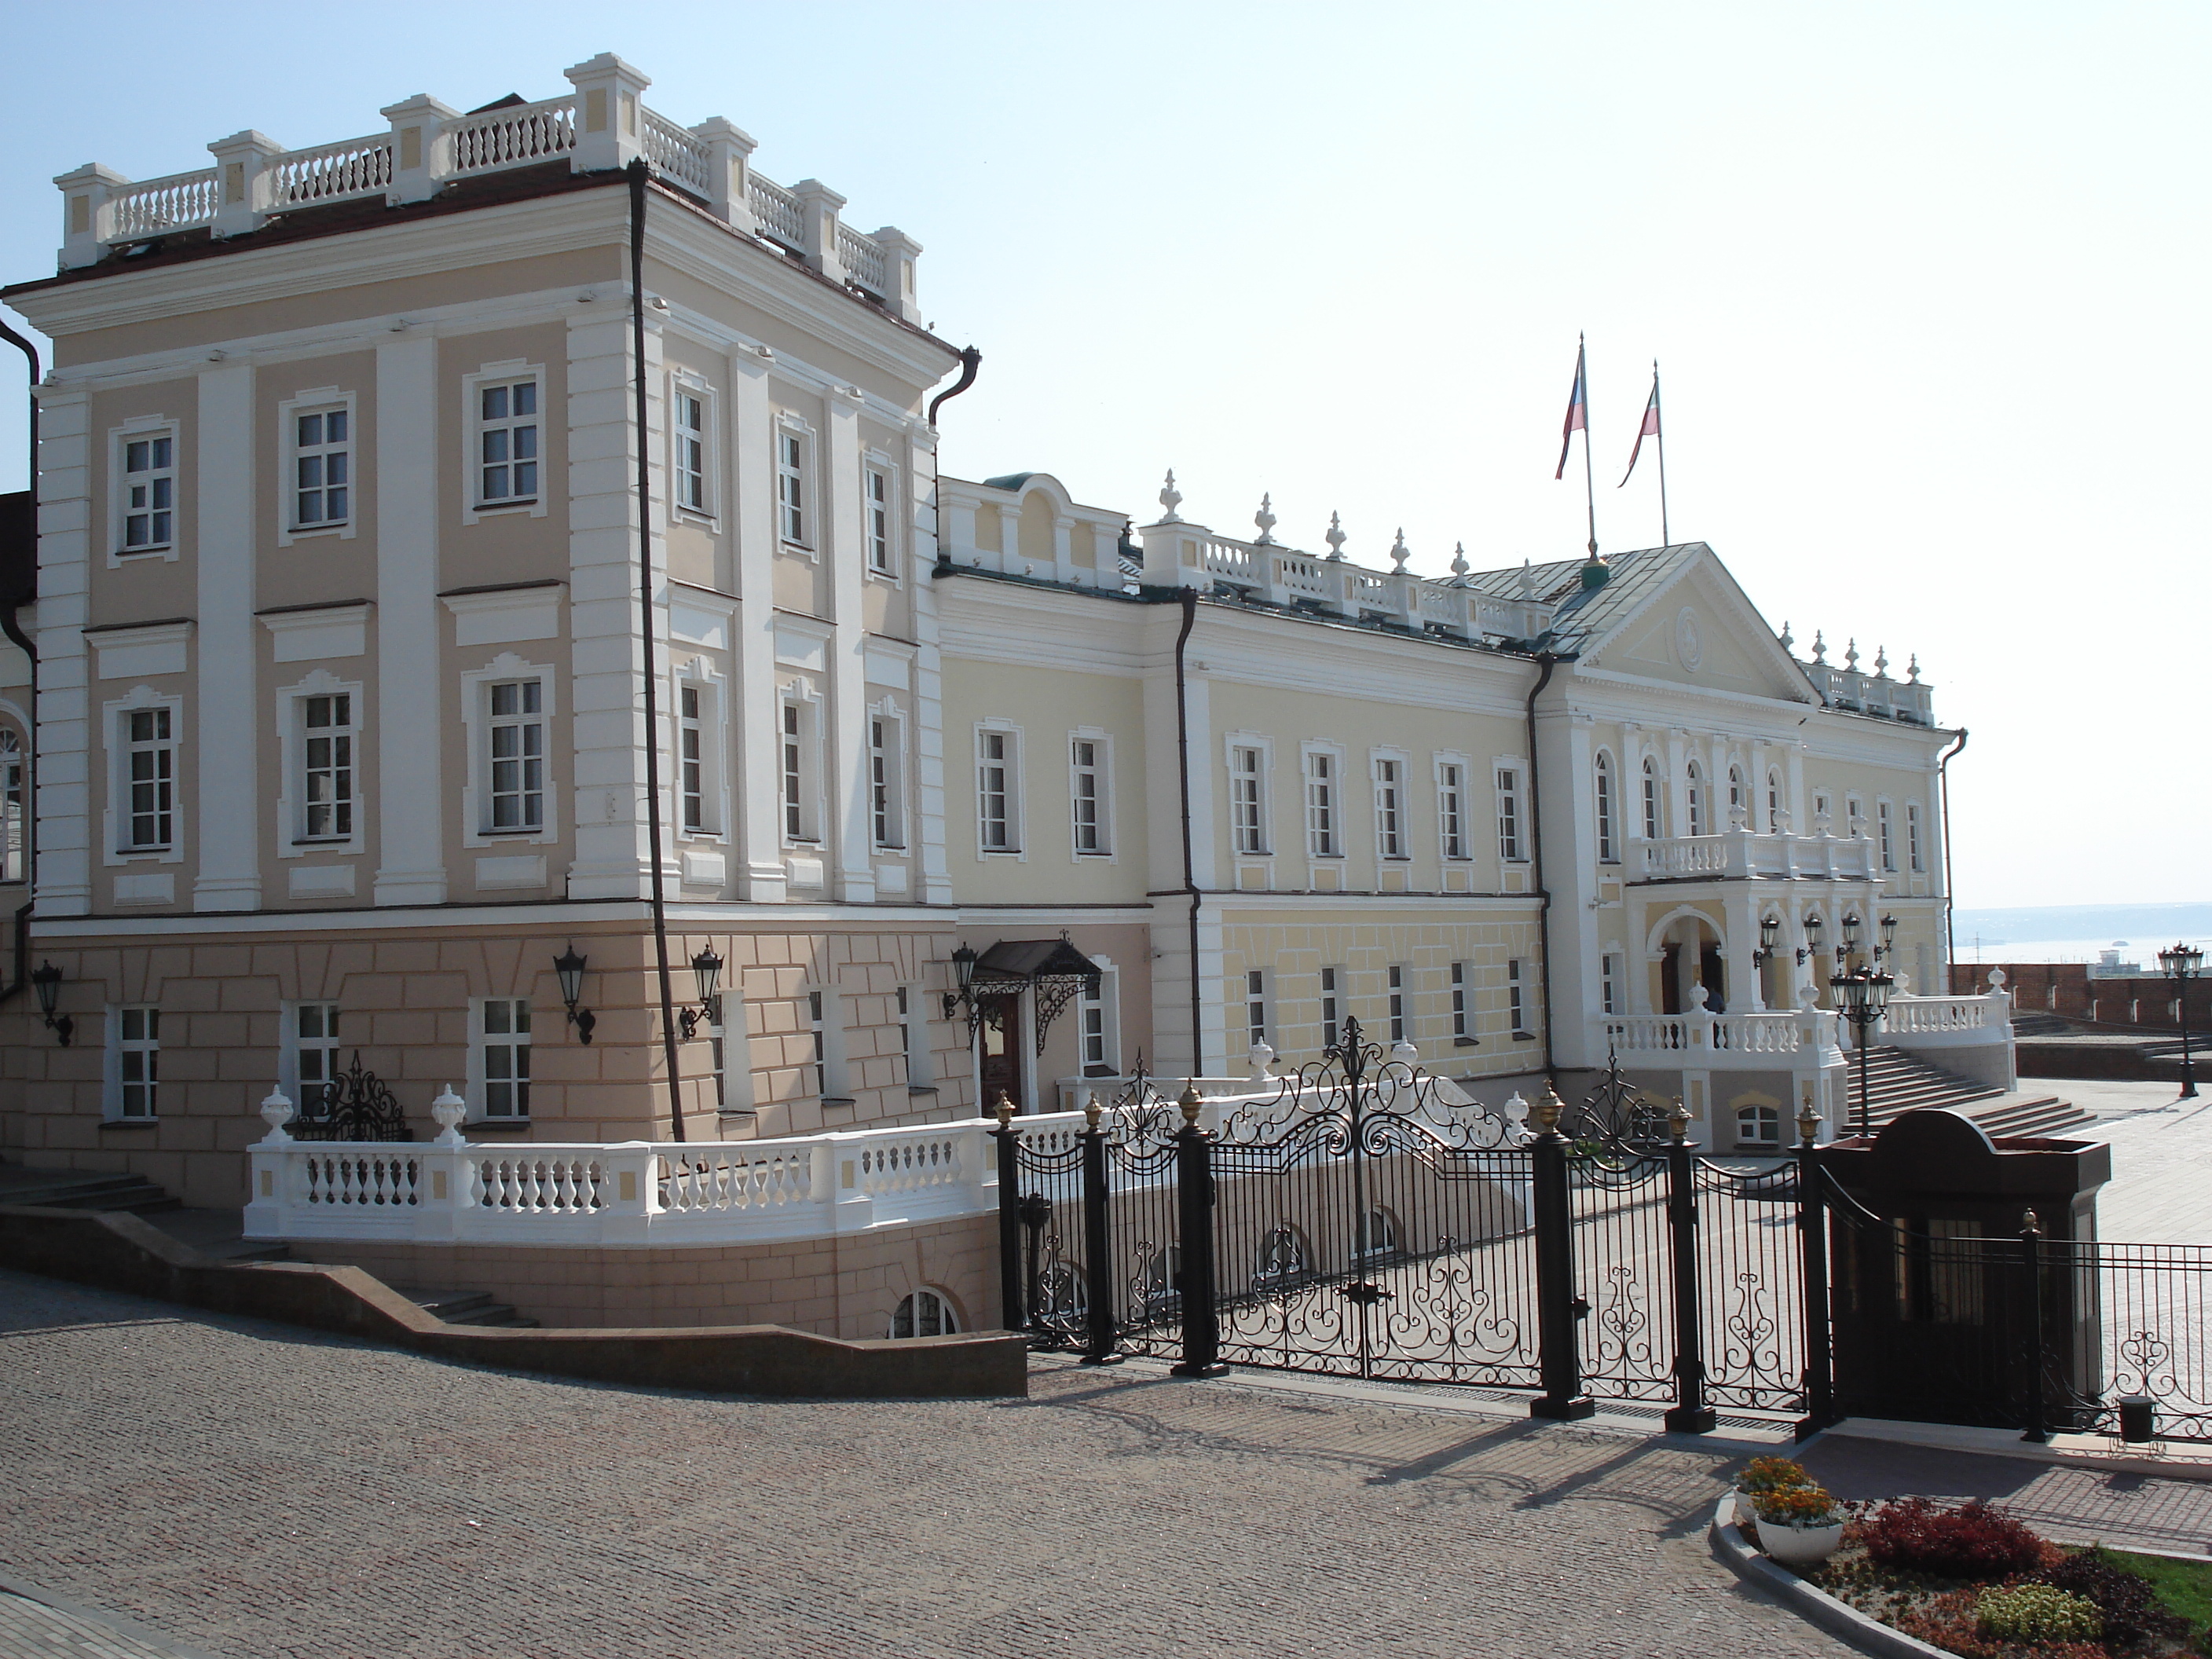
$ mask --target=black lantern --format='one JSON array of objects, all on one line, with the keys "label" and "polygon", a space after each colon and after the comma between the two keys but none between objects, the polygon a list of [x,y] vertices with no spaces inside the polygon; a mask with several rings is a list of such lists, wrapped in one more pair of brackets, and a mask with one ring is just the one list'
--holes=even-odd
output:
[{"label": "black lantern", "polygon": [[579,1007],[582,979],[587,962],[587,957],[574,951],[572,941],[562,954],[555,959],[554,965],[565,1010],[567,1023],[576,1027],[580,1042],[589,1045],[596,1022],[596,1017],[590,1010]]},{"label": "black lantern", "polygon": [[1838,948],[1839,961],[1857,950],[1858,937],[1862,924],[1856,912],[1850,912],[1841,921],[1841,942]]},{"label": "black lantern", "polygon": [[1818,914],[1807,916],[1802,926],[1806,944],[1796,951],[1797,962],[1802,966],[1808,960],[1811,955],[1820,949],[1825,926]]},{"label": "black lantern", "polygon": [[972,1003],[972,987],[978,954],[973,948],[963,944],[953,951],[951,957],[956,976],[956,989],[945,994],[943,1000],[945,1017],[949,1019],[954,1017],[963,1005]]},{"label": "black lantern", "polygon": [[1895,935],[1899,926],[1898,919],[1893,915],[1884,915],[1878,924],[1881,938],[1881,943],[1878,953],[1878,957],[1886,957],[1893,950]]},{"label": "black lantern", "polygon": [[1760,943],[1753,953],[1754,963],[1762,964],[1776,954],[1777,944],[1782,926],[1782,919],[1778,914],[1769,914],[1761,920],[1759,926]]},{"label": "black lantern", "polygon": [[698,1008],[684,1008],[680,1014],[682,1036],[690,1041],[702,1019],[708,1024],[718,1024],[717,990],[723,962],[710,944],[690,960],[698,994]]},{"label": "black lantern", "polygon": [[2189,1017],[2190,981],[2198,975],[2203,965],[2203,951],[2179,941],[2174,945],[2157,952],[2161,972],[2177,984],[2182,1052],[2180,1099],[2196,1098]]},{"label": "black lantern", "polygon": [[42,961],[41,965],[29,975],[34,988],[46,1026],[55,1030],[59,1046],[70,1047],[74,1030],[74,1021],[70,1015],[56,1013],[63,976],[61,970],[47,961]]},{"label": "black lantern", "polygon": [[[1896,982],[1893,975],[1878,969],[1863,966],[1852,971],[1838,973],[1831,977],[1830,983],[1837,1013],[1854,1025],[1858,1060],[1858,1133],[1863,1137],[1869,1133],[1868,1090],[1868,1053],[1871,1027],[1881,1018]],[[1856,918],[1845,918],[1845,929],[1855,931]]]}]

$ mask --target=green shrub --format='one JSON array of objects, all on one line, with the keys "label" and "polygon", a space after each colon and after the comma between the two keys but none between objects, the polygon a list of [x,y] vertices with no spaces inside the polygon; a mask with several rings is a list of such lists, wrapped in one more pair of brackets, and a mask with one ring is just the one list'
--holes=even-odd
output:
[{"label": "green shrub", "polygon": [[1985,1638],[2019,1642],[2095,1641],[2104,1634],[2104,1618],[2095,1602],[2045,1583],[2026,1583],[2008,1587],[1984,1589],[1976,1601],[1977,1630]]}]

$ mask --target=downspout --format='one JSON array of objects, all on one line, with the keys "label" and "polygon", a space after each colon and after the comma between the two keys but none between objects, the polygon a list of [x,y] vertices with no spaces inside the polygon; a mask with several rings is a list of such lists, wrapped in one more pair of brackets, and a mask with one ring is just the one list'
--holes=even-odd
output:
[{"label": "downspout", "polygon": [[1190,1008],[1193,1022],[1193,1076],[1202,1074],[1203,998],[1199,956],[1200,916],[1203,896],[1194,878],[1186,669],[1186,646],[1194,627],[1198,595],[1194,589],[1186,587],[1181,590],[1182,620],[1175,648],[1182,848],[1184,890],[1188,896],[1188,941],[1190,956]]},{"label": "downspout", "polygon": [[666,929],[662,837],[653,565],[651,553],[651,502],[643,283],[642,279],[647,164],[640,157],[627,167],[630,202],[630,273],[637,494],[639,511],[639,571],[643,662],[647,799],[650,842],[650,903],[653,918],[663,1044],[670,1098],[672,1139],[685,1141],[677,1034]]},{"label": "downspout", "polygon": [[[23,757],[23,844],[27,894],[35,890],[36,780],[39,659],[35,644],[21,625],[14,594],[0,601],[0,631],[27,654],[30,675],[30,711]],[[28,450],[26,487],[30,495],[33,550],[36,546],[40,409],[35,390],[42,376],[40,356],[32,342],[0,320],[0,337],[22,351],[27,362],[28,387],[27,391]],[[0,988],[0,1002],[14,997],[28,981],[29,926],[35,899],[28,897],[13,914],[15,970],[3,988]],[[35,584],[35,550],[33,568]]]},{"label": "downspout", "polygon": [[1952,854],[1948,777],[1948,762],[1965,749],[1969,735],[1966,728],[1960,728],[1954,745],[1943,754],[1939,763],[1939,789],[1945,878],[1946,957],[1946,994],[1950,994],[1950,976],[1955,963],[1955,939],[1953,914],[1954,902],[1952,872]]},{"label": "downspout", "polygon": [[[933,432],[938,427],[938,412],[943,403],[968,391],[975,380],[981,356],[980,349],[971,344],[959,352],[962,371],[956,384],[934,398],[927,407],[927,421]],[[933,458],[931,505],[933,533],[937,540],[933,576],[949,573],[952,568],[951,557],[945,548],[941,513],[939,472]]]},{"label": "downspout", "polygon": [[1537,699],[1547,686],[1560,659],[1550,652],[1538,652],[1536,659],[1542,669],[1526,700],[1526,721],[1528,754],[1530,834],[1533,849],[1532,872],[1539,900],[1540,994],[1542,1000],[1543,1069],[1548,1079],[1555,1069],[1554,1035],[1549,933],[1552,897],[1545,879],[1540,790],[1535,709]]}]

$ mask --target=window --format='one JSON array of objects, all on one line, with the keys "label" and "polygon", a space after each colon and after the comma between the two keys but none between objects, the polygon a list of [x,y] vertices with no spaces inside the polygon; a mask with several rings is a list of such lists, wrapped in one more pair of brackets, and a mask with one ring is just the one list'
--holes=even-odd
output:
[{"label": "window", "polygon": [[805,708],[796,699],[786,698],[781,707],[781,793],[785,839],[793,842],[811,841],[811,804],[807,787],[807,721]]},{"label": "window", "polygon": [[120,521],[119,553],[131,554],[167,549],[173,543],[176,478],[173,434],[163,433],[125,437],[121,443]]},{"label": "window", "polygon": [[1245,975],[1248,1044],[1255,1048],[1267,1042],[1267,1028],[1265,972],[1262,969],[1248,969]]},{"label": "window", "polygon": [[1400,1248],[1399,1230],[1395,1218],[1389,1210],[1377,1206],[1359,1216],[1356,1231],[1355,1255],[1359,1261],[1370,1261],[1390,1257],[1397,1254]]},{"label": "window", "polygon": [[1863,799],[1855,796],[1846,797],[1845,806],[1849,835],[1856,838],[1863,835],[1865,817]]},{"label": "window", "polygon": [[1612,762],[1607,755],[1600,752],[1595,762],[1595,791],[1597,825],[1598,856],[1601,862],[1616,862],[1619,857],[1616,836],[1615,786]]},{"label": "window", "polygon": [[1442,857],[1447,860],[1464,860],[1470,856],[1465,823],[1464,766],[1457,763],[1443,763],[1437,771],[1439,825],[1439,842]]},{"label": "window", "polygon": [[1509,1022],[1513,1035],[1517,1037],[1529,1036],[1525,1006],[1522,959],[1511,959],[1507,965],[1507,985]]},{"label": "window", "polygon": [[880,574],[896,574],[896,553],[892,507],[892,478],[889,469],[871,464],[864,471],[864,532],[866,542],[868,568]]},{"label": "window", "polygon": [[776,433],[777,500],[780,534],[784,543],[803,548],[808,545],[809,521],[807,499],[807,440],[802,433],[785,428]]},{"label": "window", "polygon": [[829,1094],[827,1033],[823,993],[817,989],[806,992],[811,1057],[810,1066],[815,1094],[825,1097]]},{"label": "window", "polygon": [[487,687],[488,707],[487,750],[489,782],[487,832],[534,830],[543,828],[545,741],[541,682],[534,679],[490,682]]},{"label": "window", "polygon": [[125,794],[121,847],[122,851],[161,849],[172,846],[173,835],[175,757],[171,708],[122,710],[120,717]]},{"label": "window", "polygon": [[1117,1043],[1109,1019],[1107,975],[1103,971],[1097,978],[1086,981],[1079,996],[1079,1010],[1082,1070],[1085,1076],[1112,1076],[1118,1069]]},{"label": "window", "polygon": [[[1908,803],[1905,809],[1906,842],[1909,868],[1912,872],[1919,873],[1924,871],[1920,808],[1917,803]],[[4,754],[4,749],[0,747],[0,754]]]},{"label": "window", "polygon": [[1523,861],[1527,855],[1522,830],[1521,781],[1518,769],[1506,766],[1497,770],[1499,857],[1506,862]]},{"label": "window", "polygon": [[1619,975],[1620,957],[1607,952],[1601,957],[1601,1012],[1609,1016],[1621,1012]]},{"label": "window", "polygon": [[899,1302],[890,1321],[890,1337],[899,1340],[957,1334],[959,1327],[951,1303],[942,1292],[924,1287],[908,1295]]},{"label": "window", "polygon": [[1825,833],[1832,817],[1832,798],[1826,793],[1819,793],[1814,795],[1814,813],[1817,824]]},{"label": "window", "polygon": [[1401,966],[1393,965],[1386,969],[1386,985],[1389,1039],[1393,1045],[1407,1041],[1407,1011],[1404,981],[1405,971]]},{"label": "window", "polygon": [[902,723],[892,714],[879,713],[871,715],[869,751],[871,830],[873,844],[880,849],[903,848]]},{"label": "window", "polygon": [[534,502],[539,489],[538,385],[535,378],[478,386],[478,505],[491,506]]},{"label": "window", "polygon": [[1449,975],[1452,1030],[1455,1042],[1470,1046],[1479,1046],[1471,994],[1474,975],[1471,963],[1455,962],[1450,965]]},{"label": "window", "polygon": [[157,1115],[159,1027],[160,1010],[151,1006],[131,1006],[118,1009],[116,1054],[118,1085],[115,1115],[124,1119],[152,1119]]},{"label": "window", "polygon": [[1379,757],[1374,761],[1375,811],[1378,856],[1387,860],[1405,858],[1401,805],[1403,763],[1396,758]]},{"label": "window", "polygon": [[1340,975],[1342,970],[1333,965],[1320,969],[1322,1035],[1323,1049],[1333,1049],[1339,1044],[1340,1033],[1340,1012],[1339,995]]},{"label": "window", "polygon": [[1705,791],[1702,771],[1694,761],[1688,764],[1686,784],[1687,834],[1692,837],[1705,836],[1710,832],[1705,807]]},{"label": "window", "polygon": [[1731,828],[1736,827],[1740,821],[1736,816],[1739,811],[1748,812],[1748,805],[1741,768],[1732,764],[1729,769],[1729,800]]},{"label": "window", "polygon": [[1656,758],[1648,756],[1643,762],[1641,772],[1643,838],[1648,841],[1656,841],[1662,837],[1664,820],[1662,786]]},{"label": "window", "polygon": [[342,525],[349,520],[351,440],[349,410],[341,408],[293,415],[293,520],[295,530],[319,529]]},{"label": "window", "polygon": [[1881,863],[1883,871],[1893,872],[1897,868],[1894,854],[1893,807],[1890,802],[1884,800],[1877,803],[1877,827]]},{"label": "window", "polygon": [[1102,738],[1078,736],[1071,740],[1071,816],[1073,850],[1078,856],[1104,856],[1110,852],[1107,792],[1106,744]]},{"label": "window", "polygon": [[979,845],[984,852],[1018,852],[1019,847],[1018,751],[1016,735],[1009,731],[988,729],[979,732],[977,770]]},{"label": "window", "polygon": [[336,1080],[341,1070],[338,1060],[340,1013],[337,1004],[305,1001],[293,1006],[289,1024],[289,1069],[298,1115],[303,1120],[325,1117],[336,1103]]},{"label": "window", "polygon": [[686,684],[678,689],[679,785],[682,826],[688,834],[703,831],[708,822],[704,723],[702,688]]},{"label": "window", "polygon": [[907,1082],[910,1089],[933,1086],[935,1078],[930,1048],[927,1010],[928,1003],[918,987],[900,986],[896,990],[896,1009],[902,1029],[902,1040]]},{"label": "window", "polygon": [[300,699],[301,766],[302,812],[299,834],[302,841],[349,839],[352,836],[355,800],[354,741],[351,694],[313,695]]},{"label": "window", "polygon": [[528,1000],[519,999],[487,999],[480,1004],[479,1055],[482,1087],[482,1115],[486,1119],[519,1121],[530,1117],[530,1052],[532,1039],[532,1010]]},{"label": "window", "polygon": [[1231,770],[1232,836],[1234,851],[1238,854],[1262,856],[1267,853],[1263,788],[1263,755],[1258,747],[1239,745],[1232,748]]},{"label": "window", "polygon": [[1310,854],[1316,858],[1328,858],[1340,856],[1337,830],[1336,757],[1325,751],[1312,751],[1306,757],[1307,819]]},{"label": "window", "polygon": [[14,732],[0,730],[0,882],[15,883],[27,880],[27,842],[26,759],[20,739]]},{"label": "window", "polygon": [[1778,770],[1770,769],[1767,780],[1767,829],[1769,833],[1781,833],[1784,811],[1782,779]]},{"label": "window", "polygon": [[1735,1113],[1736,1140],[1740,1147],[1778,1148],[1780,1142],[1780,1115],[1776,1107],[1753,1104],[1739,1108]]},{"label": "window", "polygon": [[677,505],[702,515],[711,514],[708,405],[703,392],[680,387],[672,396],[673,463]]}]

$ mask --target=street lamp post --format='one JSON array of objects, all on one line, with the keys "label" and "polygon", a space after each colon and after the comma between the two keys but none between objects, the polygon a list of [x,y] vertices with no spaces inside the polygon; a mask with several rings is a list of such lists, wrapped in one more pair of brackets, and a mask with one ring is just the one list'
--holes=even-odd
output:
[{"label": "street lamp post", "polygon": [[1855,1027],[1858,1066],[1858,1134],[1863,1138],[1869,1133],[1868,1053],[1870,1029],[1881,1018],[1894,986],[1894,977],[1887,971],[1863,965],[1856,969],[1834,975],[1830,981],[1837,1012]]},{"label": "street lamp post", "polygon": [[2188,1002],[2191,982],[2203,969],[2203,951],[2180,942],[2157,953],[2162,972],[2175,981],[2177,988],[2182,1046],[2182,1073],[2179,1099],[2195,1098],[2197,1095],[2191,1049]]}]

